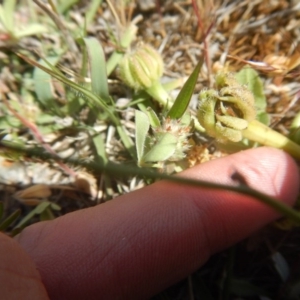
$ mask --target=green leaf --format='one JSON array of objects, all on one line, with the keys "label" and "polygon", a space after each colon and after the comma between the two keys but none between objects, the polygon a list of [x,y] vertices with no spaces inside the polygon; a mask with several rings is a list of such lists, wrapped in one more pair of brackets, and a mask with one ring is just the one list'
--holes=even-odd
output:
[{"label": "green leaf", "polygon": [[36,124],[41,125],[47,124],[55,122],[56,118],[55,116],[49,114],[43,113],[39,115],[38,115],[35,120]]},{"label": "green leaf", "polygon": [[45,201],[42,202],[34,209],[36,213],[36,214],[40,214],[47,208],[51,205],[51,202]]},{"label": "green leaf", "polygon": [[291,130],[298,129],[299,129],[300,125],[300,112],[298,112],[294,118],[291,124],[290,128]]},{"label": "green leaf", "polygon": [[78,0],[62,0],[58,2],[57,9],[59,13],[63,14],[69,9],[78,2],[80,1]]},{"label": "green leaf", "polygon": [[1,5],[0,6],[0,20],[1,22],[4,26],[7,31],[13,34],[15,33],[14,19],[14,15],[16,4],[16,0],[4,0],[3,4]]},{"label": "green leaf", "polygon": [[51,202],[50,207],[52,210],[60,211],[61,209],[61,208],[58,204]]},{"label": "green leaf", "polygon": [[145,143],[148,132],[149,132],[150,124],[148,117],[145,113],[138,110],[135,110],[135,118],[136,136],[135,138],[136,144],[137,158],[139,163],[143,156],[145,147]]},{"label": "green leaf", "polygon": [[135,40],[137,31],[137,27],[133,20],[125,30],[120,39],[120,44],[117,50],[115,50],[108,60],[107,63],[107,74],[110,75],[119,63],[123,57],[125,52],[124,50],[119,50],[122,49],[127,49],[130,45],[133,40]]},{"label": "green leaf", "polygon": [[82,86],[72,81],[67,78],[56,68],[45,60],[49,68],[48,68],[41,64],[25,56],[20,53],[15,53],[20,57],[28,63],[41,69],[58,80],[64,83],[76,91],[80,93],[83,98],[85,99],[92,109],[96,110],[103,109],[109,116],[111,120],[115,125],[119,135],[125,147],[132,157],[135,159],[136,155],[133,142],[128,134],[124,130],[119,119],[116,115],[112,108],[108,106],[106,102],[99,96],[95,95],[94,93]]},{"label": "green leaf", "polygon": [[105,144],[103,138],[100,133],[95,133],[92,138],[96,151],[97,154],[96,161],[98,161],[102,163],[106,163],[107,162],[107,158],[105,148]]},{"label": "green leaf", "polygon": [[20,120],[19,120],[13,116],[5,115],[0,117],[0,130],[5,129],[17,128],[21,126],[21,124]]},{"label": "green leaf", "polygon": [[266,112],[261,112],[257,114],[256,119],[260,122],[268,126],[270,123],[270,115]]},{"label": "green leaf", "polygon": [[[244,67],[243,69],[238,72],[235,76],[237,80],[240,84],[245,84],[253,94],[255,99],[255,107],[259,116],[260,113],[266,113],[267,102],[266,99],[264,92],[263,84],[260,78],[258,73],[253,69],[250,67]],[[261,115],[261,119],[258,120],[267,125],[269,124],[264,122],[269,122],[269,118],[265,115]]]},{"label": "green leaf", "polygon": [[55,217],[51,209],[50,208],[50,207],[46,208],[40,215],[40,221],[44,221],[51,220],[55,219]]},{"label": "green leaf", "polygon": [[174,153],[176,148],[177,140],[177,139],[173,134],[169,133],[165,133],[160,137],[155,145],[143,156],[141,160],[141,164],[149,162],[159,162],[164,161],[171,157]]},{"label": "green leaf", "polygon": [[44,26],[40,24],[28,24],[27,27],[21,30],[20,29],[16,31],[16,38],[20,39],[21,38],[28,36],[35,35],[47,32],[48,31],[47,27]]},{"label": "green leaf", "polygon": [[194,92],[194,89],[197,82],[199,73],[201,69],[203,63],[203,59],[199,61],[199,62],[185,83],[177,97],[168,114],[168,116],[172,119],[178,119],[182,117],[182,116],[185,112],[189,104],[191,98]]},{"label": "green leaf", "polygon": [[137,159],[136,154],[135,148],[132,140],[128,134],[128,133],[125,132],[123,127],[120,125],[116,125],[116,128],[121,140],[122,140],[123,144],[126,149],[130,154],[133,157],[131,158]]},{"label": "green leaf", "polygon": [[21,214],[21,210],[19,209],[15,211],[3,221],[0,224],[0,231],[3,231],[7,229],[20,215]]},{"label": "green leaf", "polygon": [[[37,100],[46,108],[56,106],[55,99],[54,101],[55,97],[53,90],[52,81],[52,76],[47,73],[38,67],[35,67],[33,75],[34,85],[35,92],[37,96]],[[58,61],[60,58],[60,56],[55,56],[51,57],[47,57],[45,62],[43,58],[39,60],[39,63],[43,66],[47,66],[49,62],[51,65],[55,65]]]},{"label": "green leaf", "polygon": [[35,216],[40,214],[50,206],[51,202],[45,201],[43,202],[42,202],[37,206],[29,213],[16,225],[14,229],[19,228],[24,226]]},{"label": "green leaf", "polygon": [[150,124],[153,128],[157,128],[157,127],[161,126],[160,120],[159,119],[157,115],[154,110],[150,107],[148,107],[146,111],[147,114],[150,122]]},{"label": "green leaf", "polygon": [[81,85],[74,82],[63,75],[58,69],[45,59],[44,60],[48,67],[29,58],[25,56],[20,53],[15,53],[20,57],[30,64],[41,69],[48,74],[52,76],[61,82],[67,85],[72,89],[79,93],[85,100],[88,100],[88,102],[92,107],[93,109],[100,108],[107,112],[111,118],[112,121],[116,124],[120,124],[119,120],[116,117],[112,111],[101,97],[96,96],[95,94],[86,88]]},{"label": "green leaf", "polygon": [[300,142],[300,112],[298,112],[292,122],[290,128],[289,138],[296,142],[298,145]]},{"label": "green leaf", "polygon": [[96,15],[99,8],[103,1],[104,0],[91,0],[90,3],[89,7],[86,13],[86,21],[87,25],[91,23]]},{"label": "green leaf", "polygon": [[96,38],[92,37],[84,38],[82,40],[87,48],[89,58],[89,62],[91,77],[91,81],[92,89],[93,93],[105,100],[106,102],[110,102],[110,98],[107,79],[105,55],[102,47],[100,43]]}]

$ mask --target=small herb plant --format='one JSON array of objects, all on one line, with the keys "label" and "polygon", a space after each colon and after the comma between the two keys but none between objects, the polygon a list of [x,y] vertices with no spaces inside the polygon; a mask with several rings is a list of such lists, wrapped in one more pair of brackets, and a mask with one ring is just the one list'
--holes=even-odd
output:
[{"label": "small herb plant", "polygon": [[[213,89],[203,86],[197,96],[199,100],[196,113],[190,109],[190,99],[196,95],[195,88],[203,62],[208,57],[199,57],[199,62],[183,85],[177,79],[167,85],[180,90],[177,97],[173,99],[161,79],[164,72],[164,64],[162,56],[153,46],[143,42],[137,42],[137,23],[141,20],[141,16],[123,24],[118,20],[118,36],[111,35],[111,42],[115,49],[108,55],[101,43],[96,37],[88,36],[86,24],[72,32],[63,26],[64,10],[44,7],[42,2],[34,0],[62,31],[55,32],[55,37],[60,41],[61,49],[53,51],[42,45],[38,56],[25,49],[15,51],[15,60],[22,59],[34,68],[28,79],[23,98],[36,108],[31,119],[24,117],[24,107],[16,105],[7,93],[2,93],[3,110],[11,115],[9,119],[4,113],[0,120],[0,126],[4,135],[8,135],[14,123],[14,134],[9,135],[11,141],[23,146],[27,144],[18,135],[18,131],[23,127],[27,128],[44,151],[56,159],[58,166],[72,178],[78,178],[78,171],[68,165],[47,141],[44,136],[50,133],[69,131],[87,134],[88,155],[79,151],[73,155],[78,161],[92,160],[102,166],[109,165],[112,155],[107,152],[108,145],[105,134],[98,128],[113,128],[122,148],[127,154],[122,153],[122,160],[131,165],[154,168],[169,173],[173,173],[188,167],[187,161],[191,151],[197,144],[196,135],[209,136],[215,139],[218,144],[241,144],[245,147],[252,147],[258,144],[271,146],[283,149],[299,159],[300,155],[300,145],[270,128],[263,88],[258,74],[252,68],[246,68],[235,74],[223,71],[215,74]],[[21,36],[13,33],[12,20],[15,1],[4,1],[0,17],[8,33],[18,42]],[[129,99],[125,106],[118,106],[114,97],[113,84],[126,91]],[[131,131],[127,128],[123,116],[131,109],[135,130]],[[108,191],[112,184],[111,179],[105,175],[103,190]],[[76,71],[72,70],[63,64],[66,53]],[[294,123],[291,138],[297,141],[298,124]],[[8,18],[3,16],[3,10],[9,10]],[[90,14],[86,22],[93,18]],[[79,53],[72,52],[75,47]]]}]

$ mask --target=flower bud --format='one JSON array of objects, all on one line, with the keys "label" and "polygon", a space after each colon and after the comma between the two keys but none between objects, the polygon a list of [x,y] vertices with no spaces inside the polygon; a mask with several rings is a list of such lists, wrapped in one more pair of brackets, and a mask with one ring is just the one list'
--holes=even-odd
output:
[{"label": "flower bud", "polygon": [[163,61],[159,53],[155,49],[150,46],[146,44],[140,43],[137,47],[132,53],[126,54],[120,64],[120,76],[123,81],[130,87],[136,90],[146,89],[152,87],[159,80],[163,73]]},{"label": "flower bud", "polygon": [[243,132],[248,126],[249,122],[253,121],[256,116],[255,101],[253,93],[244,85],[239,84],[232,73],[219,73],[216,78],[216,83],[218,91],[213,89],[209,90],[203,90],[199,96],[199,102],[198,119],[200,123],[206,130],[207,134],[215,138],[220,142],[224,143],[227,141],[238,142],[242,140],[243,136]]}]

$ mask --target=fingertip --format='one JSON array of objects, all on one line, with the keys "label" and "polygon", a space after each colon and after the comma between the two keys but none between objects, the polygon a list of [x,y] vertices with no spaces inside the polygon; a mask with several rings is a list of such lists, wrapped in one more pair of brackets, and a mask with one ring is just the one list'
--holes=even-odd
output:
[{"label": "fingertip", "polygon": [[0,271],[1,293],[1,299],[22,299],[26,300],[37,299],[49,299],[46,291],[43,285],[39,274],[36,269],[35,265],[28,255],[20,246],[17,242],[0,232]]}]

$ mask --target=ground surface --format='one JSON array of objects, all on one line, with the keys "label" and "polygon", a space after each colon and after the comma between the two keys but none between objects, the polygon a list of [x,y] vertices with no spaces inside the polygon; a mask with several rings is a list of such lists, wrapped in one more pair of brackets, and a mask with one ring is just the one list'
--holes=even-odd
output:
[{"label": "ground surface", "polygon": [[[101,42],[107,58],[116,48],[116,39],[133,18],[138,18],[136,41],[149,43],[161,53],[165,66],[163,81],[186,78],[190,74],[202,55],[205,61],[195,89],[195,96],[203,87],[213,87],[215,73],[220,70],[238,71],[248,62],[260,72],[268,105],[267,110],[271,118],[271,127],[287,135],[292,121],[300,109],[298,98],[300,89],[299,77],[300,5],[298,1],[275,0],[271,1],[252,0],[238,1],[127,1],[115,0],[97,7],[87,27],[87,35],[96,37]],[[118,163],[134,164],[120,140],[113,124],[106,119],[92,116],[90,109],[80,102],[64,110],[67,100],[79,95],[56,80],[51,81],[52,99],[63,113],[51,112],[38,99],[36,70],[14,54],[19,51],[36,60],[42,55],[47,57],[65,49],[59,60],[60,68],[73,80],[80,71],[83,53],[72,34],[81,28],[84,23],[84,16],[91,8],[89,1],[75,1],[73,6],[63,8],[62,1],[57,4],[61,10],[58,14],[64,26],[58,30],[57,26],[42,7],[30,1],[20,1],[14,11],[15,29],[18,33],[29,24],[33,17],[48,30],[40,34],[33,34],[20,39],[0,26],[0,86],[1,90],[0,123],[0,135],[2,139],[18,142],[25,146],[42,146],[47,153],[50,149],[63,158],[71,157],[89,162],[100,158],[95,146],[91,128],[101,136],[108,159]],[[183,282],[159,295],[154,299],[260,299],[263,294],[269,299],[299,299],[299,275],[293,268],[299,266],[299,232],[297,228],[285,231],[271,226],[255,236],[231,249],[212,258],[204,268]],[[56,217],[71,211],[98,204],[122,194],[141,187],[146,184],[142,177],[135,176],[116,178],[106,175],[101,175],[74,164],[61,164],[9,150],[1,146],[0,193],[5,218],[20,208],[20,217],[5,230],[11,235],[21,225]],[[122,123],[128,135],[134,139],[135,129],[133,109],[127,106],[132,96],[132,91],[119,81],[118,72],[113,72],[109,79],[110,93],[116,103]],[[193,138],[202,146],[190,155],[189,165],[227,154],[217,148],[213,141],[204,134]],[[291,267],[288,280],[284,281],[273,260],[287,263]],[[232,273],[230,289],[226,275],[229,269]],[[65,43],[66,37],[73,38],[74,45]],[[191,111],[196,110],[196,101],[191,103]],[[178,94],[179,86],[173,93]]]}]

